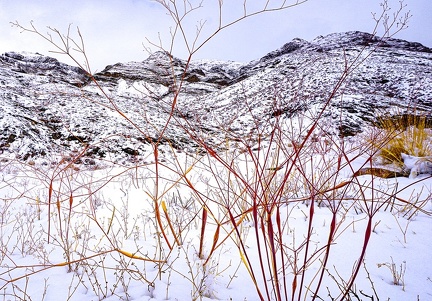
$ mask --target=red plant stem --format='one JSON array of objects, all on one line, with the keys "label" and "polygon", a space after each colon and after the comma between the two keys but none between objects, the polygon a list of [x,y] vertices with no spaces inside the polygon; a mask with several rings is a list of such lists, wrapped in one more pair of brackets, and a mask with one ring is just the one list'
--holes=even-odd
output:
[{"label": "red plant stem", "polygon": [[47,242],[50,243],[50,235],[51,223],[51,219],[50,215],[51,213],[51,202],[52,198],[53,184],[53,179],[51,179],[49,187],[48,196],[48,227]]},{"label": "red plant stem", "polygon": [[292,294],[291,299],[294,300],[296,288],[297,288],[297,276],[295,273],[294,276],[292,284]]},{"label": "red plant stem", "polygon": [[260,265],[265,287],[266,292],[267,296],[267,300],[270,300],[270,296],[267,284],[264,265],[263,260],[262,249],[260,241],[259,227],[258,208],[256,198],[254,198],[253,211],[252,210],[253,216],[255,233],[256,237],[258,254],[259,258]]},{"label": "red plant stem", "polygon": [[73,202],[73,196],[72,191],[70,192],[69,203],[68,218],[66,226],[66,240],[68,240],[69,236],[70,225],[71,219],[71,214]]},{"label": "red plant stem", "polygon": [[[279,244],[282,251],[283,245],[283,243],[282,236],[283,238],[282,229],[280,214],[280,205],[277,205],[276,210],[276,221],[278,229],[279,240]],[[281,258],[282,272],[284,288],[284,293],[287,298],[288,295],[287,291],[285,267],[284,252],[280,251]]]},{"label": "red plant stem", "polygon": [[159,179],[159,173],[158,152],[158,146],[156,143],[154,146],[155,172],[155,182],[154,199],[155,213],[157,222],[159,226],[161,232],[170,250],[172,250],[172,247],[165,232],[161,219],[160,214],[158,199]]},{"label": "red plant stem", "polygon": [[306,243],[304,258],[302,273],[300,284],[298,299],[300,301],[305,275],[308,258],[307,258],[310,242],[311,235],[312,231],[312,225],[314,213],[314,206],[315,200],[313,195],[312,198],[310,202],[310,218],[308,226],[308,231]]},{"label": "red plant stem", "polygon": [[60,235],[61,239],[63,239],[62,221],[61,218],[61,205],[60,200],[58,195],[57,198],[56,204],[57,210],[59,223]]},{"label": "red plant stem", "polygon": [[203,245],[205,230],[207,218],[207,211],[205,207],[203,207],[202,218],[201,235],[200,239],[200,243],[198,256],[201,260],[203,257],[202,255],[203,251]]},{"label": "red plant stem", "polygon": [[[181,242],[179,240],[178,235],[175,234],[174,228],[172,224],[167,211],[166,208],[163,209],[165,217],[168,223],[168,225],[174,237],[175,241],[179,247],[181,244]],[[164,204],[163,202],[162,204]]]},{"label": "red plant stem", "polygon": [[211,256],[216,248],[217,243],[219,238],[220,226],[222,225],[218,224],[215,232],[213,240],[213,244],[210,252],[207,259],[203,265],[204,266],[206,265],[211,257]]},{"label": "red plant stem", "polygon": [[[239,239],[239,244],[241,244],[237,247],[242,251],[247,261],[251,275],[253,281],[256,287],[257,292],[259,296],[260,300],[265,300],[257,284],[255,274],[253,270],[252,264],[251,264],[249,256],[247,254],[246,249],[244,245],[243,239]],[[231,212],[232,211],[228,211],[229,217],[238,237],[240,238],[241,237],[240,232],[236,223],[234,217]],[[267,300],[271,300],[270,299],[267,289]],[[265,286],[266,285],[267,286],[266,282],[264,277]],[[256,227],[256,232],[258,231],[257,228],[257,224]],[[260,260],[260,261],[262,265],[262,260]],[[258,250],[260,250],[259,247]]]},{"label": "red plant stem", "polygon": [[155,186],[154,197],[156,201],[158,199],[158,195],[159,173],[158,155],[158,144],[154,145],[154,150],[155,168]]},{"label": "red plant stem", "polygon": [[363,246],[361,254],[356,267],[353,274],[352,275],[349,283],[346,289],[344,294],[340,300],[344,300],[349,293],[354,282],[357,276],[364,259],[367,247],[370,237],[372,230],[372,216],[369,216],[367,227],[365,233],[364,243]]},{"label": "red plant stem", "polygon": [[280,292],[279,280],[278,275],[277,269],[276,254],[275,243],[274,245],[275,240],[273,226],[271,218],[271,213],[270,211],[267,215],[267,225],[268,237],[270,246],[271,254],[271,264],[273,272],[273,288],[277,297],[277,300],[282,300]]},{"label": "red plant stem", "polygon": [[325,268],[327,264],[330,252],[331,243],[333,239],[336,225],[336,213],[338,212],[333,212],[333,215],[332,220],[330,226],[330,231],[326,248],[324,259],[322,264],[320,277],[314,294],[312,300],[315,300],[317,296],[319,290],[322,283],[323,278],[325,270]]}]

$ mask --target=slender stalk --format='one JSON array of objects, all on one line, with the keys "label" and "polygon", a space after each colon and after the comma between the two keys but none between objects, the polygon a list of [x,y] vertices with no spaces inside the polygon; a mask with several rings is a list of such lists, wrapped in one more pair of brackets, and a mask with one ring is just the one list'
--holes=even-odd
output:
[{"label": "slender stalk", "polygon": [[361,266],[363,263],[366,252],[367,247],[369,242],[370,236],[372,232],[372,216],[369,216],[367,227],[366,226],[364,241],[361,253],[353,273],[342,297],[341,300],[345,300],[345,299],[348,295],[353,285]]},{"label": "slender stalk", "polygon": [[205,207],[203,207],[202,212],[202,221],[201,230],[200,241],[198,257],[201,259],[203,259],[203,250],[204,238],[205,230],[207,219],[207,211]]}]

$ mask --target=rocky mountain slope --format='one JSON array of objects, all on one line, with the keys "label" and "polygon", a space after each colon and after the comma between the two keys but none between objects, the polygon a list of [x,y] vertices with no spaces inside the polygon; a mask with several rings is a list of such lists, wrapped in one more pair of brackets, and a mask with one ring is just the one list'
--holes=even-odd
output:
[{"label": "rocky mountain slope", "polygon": [[[155,53],[142,62],[117,63],[94,75],[101,89],[80,69],[61,63],[55,59],[37,54],[8,52],[0,56],[0,149],[4,157],[11,157],[29,161],[43,158],[46,162],[59,160],[83,152],[83,156],[77,163],[93,164],[96,159],[120,161],[140,159],[150,151],[149,142],[161,139],[162,144],[181,150],[195,151],[197,146],[191,139],[191,134],[206,137],[206,143],[217,145],[228,135],[232,137],[252,136],[259,127],[265,127],[276,118],[300,118],[311,119],[330,100],[321,121],[323,131],[342,136],[354,135],[376,119],[376,115],[385,112],[402,112],[408,107],[415,107],[418,113],[430,114],[432,110],[432,49],[417,43],[394,39],[382,40],[369,34],[360,32],[347,32],[318,37],[311,41],[295,39],[258,60],[247,63],[208,61],[192,61],[185,73],[187,62],[162,52]],[[169,118],[175,92],[181,89],[170,124],[161,138],[160,133]],[[347,69],[349,74],[336,93],[332,93]],[[184,83],[180,88],[181,77]]]}]

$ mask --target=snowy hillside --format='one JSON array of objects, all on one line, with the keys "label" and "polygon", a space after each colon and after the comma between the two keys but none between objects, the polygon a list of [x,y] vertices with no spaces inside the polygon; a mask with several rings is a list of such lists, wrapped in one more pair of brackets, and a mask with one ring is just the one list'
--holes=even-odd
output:
[{"label": "snowy hillside", "polygon": [[[358,32],[347,32],[317,38],[310,42],[295,39],[258,60],[245,64],[229,62],[193,61],[188,68],[175,110],[176,121],[171,122],[161,141],[170,144],[176,149],[194,151],[196,146],[181,126],[184,122],[210,139],[208,143],[219,145],[226,135],[241,137],[254,131],[257,125],[251,116],[258,116],[263,125],[276,117],[287,118],[317,111],[331,97],[331,103],[322,121],[332,126],[325,126],[326,130],[342,136],[349,136],[361,132],[365,124],[375,121],[375,116],[391,109],[401,113],[406,106],[416,107],[418,112],[431,110],[432,70],[432,50],[417,43],[393,39],[383,42],[369,34]],[[61,154],[66,157],[70,152],[82,150],[84,145],[88,146],[84,158],[84,163],[100,158],[124,161],[132,155],[147,153],[148,139],[158,139],[172,106],[173,97],[187,62],[158,51],[142,62],[117,63],[94,75],[106,96],[78,68],[65,65],[52,58],[36,54],[5,53],[0,58],[0,96],[1,100],[0,147],[2,151],[26,160]],[[334,96],[332,93],[345,68],[355,68]],[[113,109],[119,109],[145,133],[137,131]]]}]

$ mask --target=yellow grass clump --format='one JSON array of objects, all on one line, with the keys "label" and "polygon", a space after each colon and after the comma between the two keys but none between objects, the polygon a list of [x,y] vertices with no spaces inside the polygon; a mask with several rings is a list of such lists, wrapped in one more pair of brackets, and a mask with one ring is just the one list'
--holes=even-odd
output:
[{"label": "yellow grass clump", "polygon": [[432,156],[432,135],[431,122],[426,115],[402,114],[403,115],[389,116],[381,117],[378,123],[378,127],[382,128],[385,133],[383,142],[380,151],[380,156],[388,163],[393,163],[402,167],[403,163],[401,153],[403,153],[418,157]]}]

